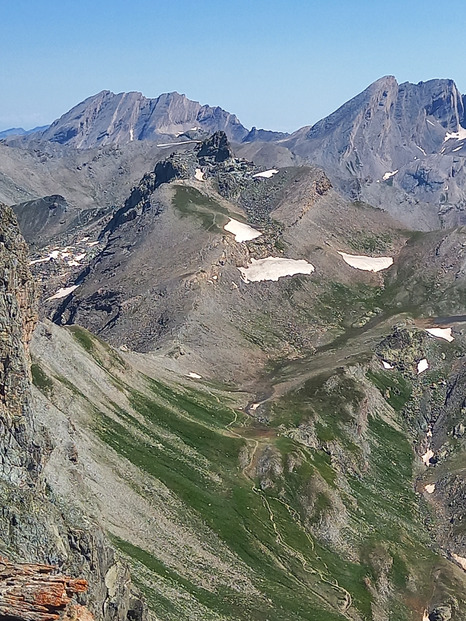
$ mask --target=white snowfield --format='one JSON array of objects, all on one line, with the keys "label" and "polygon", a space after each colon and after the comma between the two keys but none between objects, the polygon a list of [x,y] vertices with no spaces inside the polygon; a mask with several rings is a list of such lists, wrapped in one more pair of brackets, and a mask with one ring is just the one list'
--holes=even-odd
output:
[{"label": "white snowfield", "polygon": [[276,281],[281,277],[292,276],[298,274],[311,274],[315,269],[313,265],[304,260],[297,260],[281,258],[269,257],[262,259],[252,259],[250,264],[247,268],[241,267],[238,268],[245,283],[265,281],[265,280]]},{"label": "white snowfield", "polygon": [[60,288],[55,294],[49,297],[46,301],[48,301],[65,297],[75,290],[79,285],[75,285],[68,287],[64,288]]},{"label": "white snowfield", "polygon": [[198,140],[187,140],[183,141],[167,143],[162,143],[155,145],[158,147],[169,147],[176,146],[193,143],[199,143],[202,141]]},{"label": "white snowfield", "polygon": [[434,452],[430,449],[429,448],[423,456],[422,455],[422,460],[425,465],[428,466],[432,457],[434,457]]},{"label": "white snowfield", "polygon": [[435,490],[435,484],[427,484],[424,489],[427,493],[432,494]]},{"label": "white snowfield", "polygon": [[387,370],[393,369],[394,368],[391,364],[384,360],[382,360],[383,367]]},{"label": "white snowfield", "polygon": [[466,558],[460,556],[454,553],[452,553],[452,556],[457,563],[466,571]]},{"label": "white snowfield", "polygon": [[243,242],[255,239],[263,234],[250,226],[246,224],[240,222],[234,219],[230,218],[229,221],[223,228],[227,231],[235,235],[235,241],[239,242]]},{"label": "white snowfield", "polygon": [[278,173],[279,171],[276,169],[270,169],[265,171],[264,171],[253,175],[253,178],[271,178],[273,175]]},{"label": "white snowfield", "polygon": [[201,169],[197,168],[195,171],[195,178],[200,181],[204,181],[204,174]]},{"label": "white snowfield", "polygon": [[200,379],[202,378],[201,375],[198,374],[193,372],[189,372],[187,375],[187,377],[194,379]]},{"label": "white snowfield", "polygon": [[457,132],[447,132],[444,139],[444,142],[450,139],[452,139],[461,140],[466,139],[466,131],[463,127],[459,126]]},{"label": "white snowfield", "polygon": [[382,179],[385,181],[394,176],[398,171],[398,169],[392,172],[387,172],[383,175]]},{"label": "white snowfield", "polygon": [[427,332],[433,336],[439,338],[443,339],[449,342],[453,342],[454,338],[451,333],[452,329],[451,327],[447,328],[427,328],[426,331]]},{"label": "white snowfield", "polygon": [[418,362],[417,369],[418,376],[420,374],[429,368],[429,365],[427,359],[424,358]]},{"label": "white snowfield", "polygon": [[368,271],[377,272],[390,267],[393,263],[393,257],[373,257],[361,255],[352,255],[338,251],[338,254],[340,254],[345,262],[353,268]]}]

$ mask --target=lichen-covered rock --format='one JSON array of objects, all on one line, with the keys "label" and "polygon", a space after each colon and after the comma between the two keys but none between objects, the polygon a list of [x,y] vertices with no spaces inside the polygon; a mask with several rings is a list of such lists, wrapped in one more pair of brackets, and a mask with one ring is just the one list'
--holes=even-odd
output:
[{"label": "lichen-covered rock", "polygon": [[93,621],[94,617],[86,607],[71,602],[75,594],[85,592],[88,586],[86,580],[73,578],[55,573],[56,568],[50,565],[38,564],[21,564],[11,563],[7,559],[0,557],[0,618],[22,621],[53,621],[59,619],[71,621]]}]

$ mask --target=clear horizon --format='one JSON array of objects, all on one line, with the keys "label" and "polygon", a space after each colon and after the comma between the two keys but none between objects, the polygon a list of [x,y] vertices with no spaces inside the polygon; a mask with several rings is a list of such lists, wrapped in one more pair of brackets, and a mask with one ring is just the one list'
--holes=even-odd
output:
[{"label": "clear horizon", "polygon": [[138,91],[151,98],[166,92],[177,91],[202,104],[217,105],[236,115],[245,126],[291,132],[305,125],[311,125],[329,114],[384,75],[394,75],[399,82],[416,82],[437,78],[452,78],[462,93],[466,87],[466,70],[462,61],[462,43],[460,23],[463,6],[458,0],[446,0],[440,12],[433,0],[380,2],[329,0],[324,6],[319,2],[266,0],[225,2],[174,0],[168,5],[159,1],[136,0],[130,5],[122,0],[94,2],[66,3],[49,0],[18,0],[3,7],[3,31],[0,43],[2,90],[0,105],[0,131],[18,126],[26,129],[49,124],[81,101],[103,90],[118,92]]}]

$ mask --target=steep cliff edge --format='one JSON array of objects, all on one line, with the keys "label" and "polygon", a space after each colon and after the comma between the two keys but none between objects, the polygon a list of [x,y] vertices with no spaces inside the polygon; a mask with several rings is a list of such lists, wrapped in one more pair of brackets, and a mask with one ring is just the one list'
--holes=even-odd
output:
[{"label": "steep cliff edge", "polygon": [[0,496],[2,500],[0,512],[0,554],[14,561],[50,564],[71,575],[86,578],[90,584],[89,593],[80,595],[80,603],[88,606],[98,620],[106,621],[127,619],[142,620],[145,615],[143,603],[131,591],[129,572],[116,558],[113,550],[107,543],[101,530],[93,526],[80,514],[70,511],[66,504],[50,492],[43,470],[52,446],[50,439],[42,428],[36,424],[32,404],[28,346],[36,321],[36,300],[34,284],[27,266],[27,247],[21,235],[12,210],[2,204],[0,208],[0,332]]}]

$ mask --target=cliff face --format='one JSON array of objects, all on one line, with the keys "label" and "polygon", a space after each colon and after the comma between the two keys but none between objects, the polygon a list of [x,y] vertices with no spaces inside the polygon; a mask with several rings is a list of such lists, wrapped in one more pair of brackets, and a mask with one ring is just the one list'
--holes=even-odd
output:
[{"label": "cliff face", "polygon": [[85,519],[70,510],[63,501],[51,494],[42,472],[51,448],[51,442],[44,430],[35,423],[32,403],[28,346],[36,321],[36,298],[34,284],[28,268],[27,246],[20,234],[15,216],[9,207],[0,205],[0,496],[2,500],[0,511],[0,554],[14,561],[51,564],[73,576],[82,576],[89,581],[89,594],[80,594],[80,603],[88,605],[97,620],[107,621],[131,618],[135,620],[144,619],[144,606],[130,590],[129,570],[117,561],[101,530],[84,526]]},{"label": "cliff face", "polygon": [[32,484],[40,470],[43,449],[35,436],[30,407],[30,392],[28,346],[36,320],[36,299],[33,281],[27,265],[27,247],[19,231],[14,214],[10,209],[3,206],[0,211],[0,423],[0,477],[6,481],[15,484]]}]

